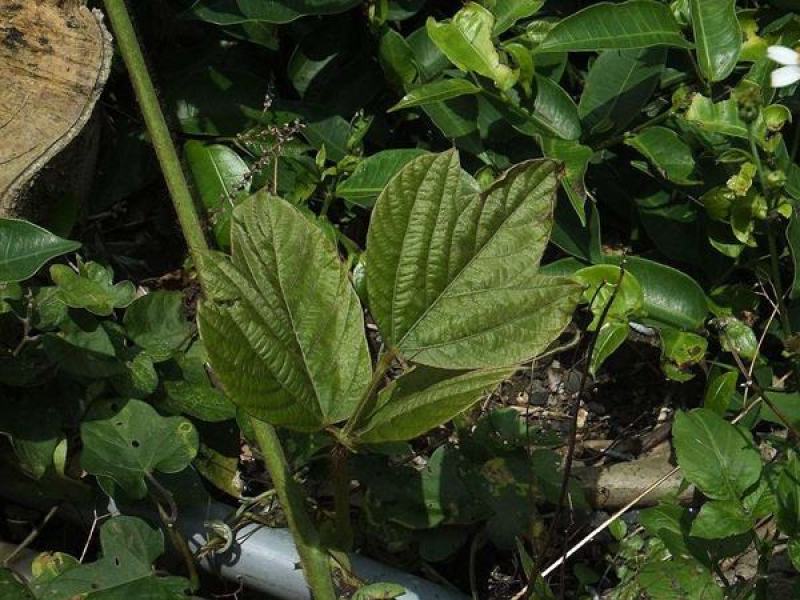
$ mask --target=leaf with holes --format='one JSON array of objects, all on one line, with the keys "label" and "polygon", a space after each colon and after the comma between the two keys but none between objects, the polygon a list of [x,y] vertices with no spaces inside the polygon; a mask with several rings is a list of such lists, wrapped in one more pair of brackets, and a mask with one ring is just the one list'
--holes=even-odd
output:
[{"label": "leaf with holes", "polygon": [[147,403],[137,400],[104,400],[94,405],[81,426],[81,437],[83,444],[81,464],[86,471],[98,477],[102,483],[110,479],[132,498],[143,498],[147,492],[146,478],[155,472],[176,473],[188,466],[196,455],[198,447],[198,434],[191,422],[181,417],[162,417]]},{"label": "leaf with holes", "polygon": [[102,524],[100,531],[100,540],[103,557],[91,564],[77,564],[63,571],[54,578],[35,582],[32,587],[37,600],[61,600],[87,596],[94,600],[124,600],[132,598],[145,598],[149,600],[178,600],[186,598],[185,592],[189,586],[189,581],[179,577],[157,577],[152,564],[164,551],[164,541],[161,531],[154,529],[143,520],[127,516],[118,516]]},{"label": "leaf with holes", "polygon": [[371,310],[387,343],[411,361],[440,368],[463,369],[507,366],[537,355],[561,333],[571,319],[581,288],[570,279],[539,275],[538,266],[549,237],[558,178],[558,164],[549,160],[533,160],[510,169],[483,193],[474,190],[464,179],[455,150],[416,158],[392,180],[377,201],[368,232],[367,253],[367,284]]},{"label": "leaf with holes", "polygon": [[231,400],[251,415],[271,423],[308,431],[318,430],[349,417],[370,380],[371,366],[366,340],[361,306],[333,243],[297,209],[277,197],[257,193],[234,211],[232,234],[233,259],[211,252],[205,261],[206,299],[200,306],[198,324],[213,369]]}]

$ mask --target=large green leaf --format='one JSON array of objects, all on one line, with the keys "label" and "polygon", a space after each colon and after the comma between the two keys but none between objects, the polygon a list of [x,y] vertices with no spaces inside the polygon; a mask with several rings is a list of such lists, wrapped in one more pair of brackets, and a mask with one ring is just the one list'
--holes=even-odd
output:
[{"label": "large green leaf", "polygon": [[473,405],[488,391],[513,374],[513,369],[505,368],[473,371],[462,373],[424,367],[418,367],[411,372],[394,381],[381,392],[376,407],[360,422],[356,435],[362,443],[379,443],[412,439],[450,420]]},{"label": "large green leaf", "polygon": [[630,0],[620,3],[601,2],[590,6],[558,22],[550,31],[539,47],[539,51],[591,51],[595,50],[641,48],[655,46],[671,46],[688,48],[692,45],[683,38],[678,24],[667,5],[653,0]]},{"label": "large green leaf", "polygon": [[621,50],[609,50],[601,53],[593,64],[586,79],[585,85],[579,101],[578,110],[583,126],[589,133],[596,135],[624,128],[636,118],[658,85],[663,70],[666,57],[666,48],[652,48]]},{"label": "large green leaf", "polygon": [[81,244],[61,238],[38,226],[23,220],[9,219],[0,219],[0,282],[15,282],[25,280],[32,276],[47,262],[58,256],[72,252],[80,248]]},{"label": "large green leaf", "polygon": [[387,343],[409,360],[441,368],[474,368],[506,366],[531,357],[542,351],[568,324],[581,288],[568,279],[538,275],[538,265],[550,233],[556,188],[558,164],[549,160],[534,160],[515,166],[483,193],[478,193],[463,177],[457,152],[453,151],[421,157],[409,163],[389,184],[376,203],[368,233],[367,254],[367,283],[371,310]]},{"label": "large green leaf", "polygon": [[478,93],[482,90],[473,83],[465,79],[444,79],[425,84],[413,89],[406,94],[400,101],[390,108],[387,112],[393,112],[401,109],[441,102],[464,95],[473,95]]},{"label": "large green leaf", "polygon": [[[702,289],[696,281],[684,273],[666,265],[640,257],[626,257],[625,261],[626,269],[632,273],[641,285],[644,295],[644,306],[648,319],[658,325],[666,325],[680,329],[698,329],[702,327],[709,311],[707,299]],[[606,256],[604,261],[619,264],[622,259],[614,256]]]},{"label": "large green leaf", "polygon": [[567,92],[556,83],[546,77],[536,76],[536,83],[537,92],[534,104],[534,110],[531,117],[546,135],[553,135],[566,140],[576,140],[580,137],[581,129],[577,106]]},{"label": "large green leaf", "polygon": [[698,64],[703,75],[711,82],[724,80],[732,71],[738,60],[742,45],[742,32],[736,13],[736,0],[689,0],[690,9]]},{"label": "large green leaf", "polygon": [[103,557],[91,564],[75,564],[52,579],[33,584],[35,595],[40,600],[62,600],[87,596],[92,600],[124,600],[134,598],[153,600],[178,600],[186,598],[185,591],[189,586],[189,582],[179,577],[157,577],[152,564],[165,550],[162,532],[152,528],[144,521],[130,516],[118,516],[102,524],[100,531],[100,540],[103,552]]},{"label": "large green leaf", "polygon": [[691,177],[695,167],[695,163],[691,149],[676,132],[665,127],[654,126],[649,127],[626,139],[626,143],[642,153],[653,165],[663,177],[678,184],[689,185],[699,183]]},{"label": "large green leaf", "polygon": [[424,150],[413,148],[399,148],[379,152],[359,162],[352,174],[338,185],[336,189],[337,195],[355,204],[366,207],[371,207],[380,193],[389,181],[402,167],[415,158],[425,153]]},{"label": "large green leaf", "polygon": [[466,72],[473,72],[493,80],[500,89],[508,89],[515,83],[516,78],[512,69],[501,62],[500,56],[492,40],[492,33],[495,21],[494,17],[487,9],[476,3],[470,1],[466,6],[457,12],[450,22],[438,22],[432,18],[427,19],[426,28],[431,39],[455,66]]},{"label": "large green leaf", "polygon": [[362,0],[199,0],[190,8],[191,14],[205,21],[220,25],[230,25],[250,22],[287,23],[304,16],[333,14],[345,11],[359,4]]},{"label": "large green leaf", "polygon": [[745,491],[757,482],[760,476],[762,466],[760,456],[747,431],[729,423],[713,411],[701,408],[688,412],[677,413],[673,427],[673,441],[679,465],[685,478],[696,486],[708,497],[715,500],[738,500],[744,495]]},{"label": "large green leaf", "polygon": [[499,35],[511,28],[518,21],[530,17],[537,13],[545,3],[544,0],[500,0],[495,3],[491,10],[495,17],[494,34]]},{"label": "large green leaf", "polygon": [[360,304],[334,246],[326,236],[298,210],[279,198],[260,192],[238,207],[234,213],[232,232],[233,260],[217,253],[210,253],[204,263],[207,299],[200,306],[198,324],[213,369],[231,400],[252,415],[269,422],[301,430],[316,430],[345,419],[349,416],[369,381],[371,368]]},{"label": "large green leaf", "polygon": [[132,498],[143,498],[147,492],[146,477],[157,471],[164,473],[176,473],[187,467],[195,456],[198,448],[198,434],[191,422],[181,417],[162,417],[147,403],[137,400],[104,400],[94,405],[87,418],[81,425],[81,437],[83,444],[81,464],[86,471],[102,479],[110,479],[119,486]]},{"label": "large green leaf", "polygon": [[187,343],[191,336],[192,331],[184,310],[184,299],[181,292],[155,291],[138,298],[125,311],[124,323],[128,337],[155,359],[167,359]]},{"label": "large green leaf", "polygon": [[230,216],[235,205],[248,195],[250,184],[250,169],[241,157],[229,147],[219,144],[205,144],[194,139],[185,144],[184,151],[187,165],[192,175],[196,190],[208,214],[213,227],[215,239],[224,249],[230,246]]}]

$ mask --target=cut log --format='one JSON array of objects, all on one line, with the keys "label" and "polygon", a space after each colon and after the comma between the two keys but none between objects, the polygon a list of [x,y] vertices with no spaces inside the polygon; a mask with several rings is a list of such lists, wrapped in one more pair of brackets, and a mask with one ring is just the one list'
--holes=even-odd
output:
[{"label": "cut log", "polygon": [[111,38],[102,21],[102,13],[91,10],[76,0],[0,0],[0,216],[25,218],[42,221],[63,202],[81,202],[89,192],[97,155],[99,128],[91,117],[108,76],[112,54]]}]

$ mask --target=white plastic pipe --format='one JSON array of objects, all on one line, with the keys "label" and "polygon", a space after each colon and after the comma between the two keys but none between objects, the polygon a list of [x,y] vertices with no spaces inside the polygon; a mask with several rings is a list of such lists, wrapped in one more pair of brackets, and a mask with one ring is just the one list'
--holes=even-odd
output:
[{"label": "white plastic pipe", "polygon": [[[298,569],[299,557],[290,532],[282,528],[272,528],[260,525],[249,525],[237,531],[235,542],[227,552],[214,555],[200,563],[204,569],[216,573],[229,580],[240,582],[247,588],[264,592],[281,600],[312,600],[302,571]],[[405,587],[407,592],[398,598],[402,600],[466,600],[466,596],[456,590],[447,589],[423,579],[356,554],[350,556],[355,575],[367,582],[391,582]],[[230,512],[230,508],[217,502],[210,506],[208,516],[183,512],[181,519],[181,525],[193,551],[205,544],[208,533],[203,523],[209,518],[222,518]]]}]

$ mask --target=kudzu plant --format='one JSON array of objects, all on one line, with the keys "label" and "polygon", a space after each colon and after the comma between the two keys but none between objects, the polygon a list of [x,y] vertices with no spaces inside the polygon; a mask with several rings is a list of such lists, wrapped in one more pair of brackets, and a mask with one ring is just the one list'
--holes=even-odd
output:
[{"label": "kudzu plant", "polygon": [[[231,235],[232,257],[214,251],[202,257],[206,295],[200,306],[197,323],[212,366],[228,397],[247,414],[270,424],[306,432],[327,431],[345,448],[411,439],[456,417],[512,373],[518,364],[534,358],[551,344],[569,323],[582,289],[573,279],[539,274],[538,268],[551,228],[560,165],[550,160],[533,160],[513,167],[483,192],[460,165],[456,150],[440,154],[426,154],[411,161],[391,180],[377,200],[369,228],[365,262],[369,313],[377,322],[382,350],[373,368],[364,323],[364,310],[335,247],[314,223],[289,203],[267,193],[257,193],[234,210]],[[402,373],[386,385],[386,376],[395,361],[402,365]],[[349,500],[340,498],[336,508],[349,511]]]}]

